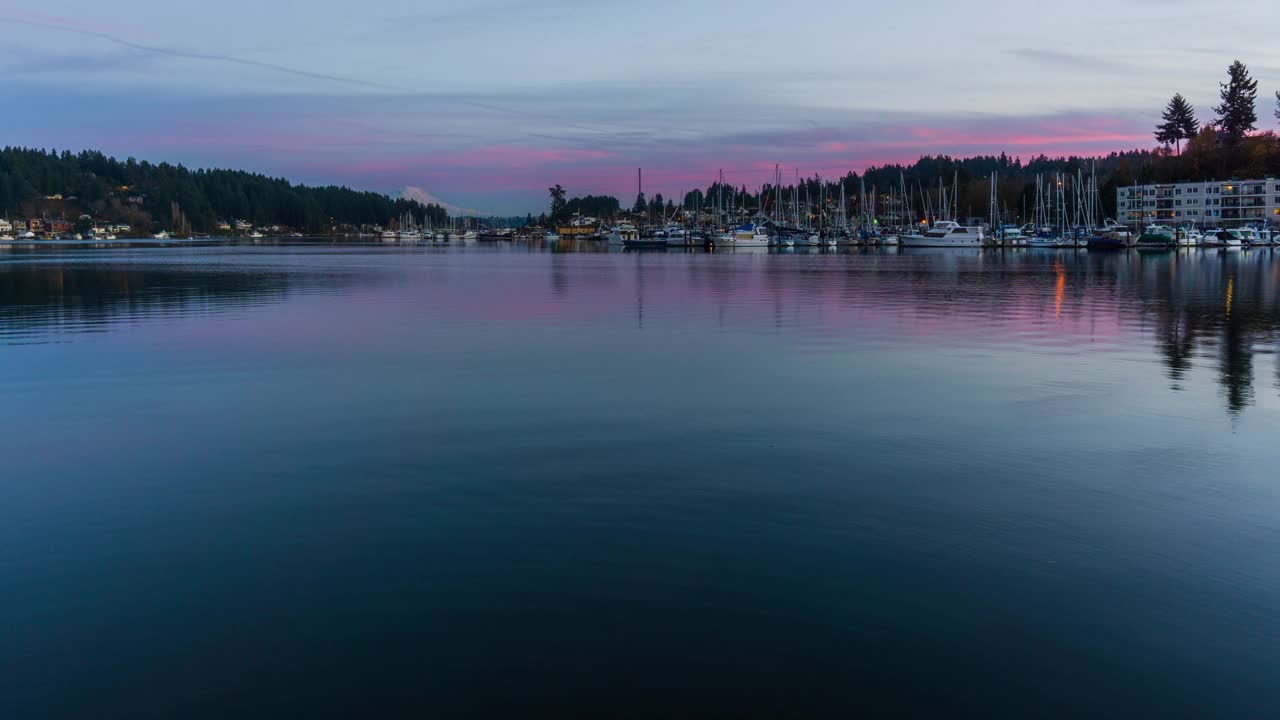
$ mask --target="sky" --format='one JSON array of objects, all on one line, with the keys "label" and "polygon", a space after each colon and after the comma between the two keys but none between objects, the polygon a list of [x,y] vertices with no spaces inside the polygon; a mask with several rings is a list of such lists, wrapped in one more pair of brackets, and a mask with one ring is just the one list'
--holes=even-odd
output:
[{"label": "sky", "polygon": [[1023,0],[787,3],[756,0],[604,3],[581,0],[222,0],[216,3],[175,0],[0,0],[0,86],[23,107],[0,112],[0,144],[62,149],[99,149],[114,156],[251,170],[306,183],[330,183],[430,199],[484,213],[521,214],[546,208],[548,185],[560,183],[573,195],[610,192],[630,202],[636,191],[636,168],[644,167],[646,193],[671,195],[711,184],[722,169],[731,183],[758,188],[780,163],[786,174],[834,176],[884,162],[910,162],[922,155],[1098,153],[1152,146],[1152,127],[1170,96],[1181,91],[1208,120],[1227,66],[1238,57],[1260,82],[1260,126],[1273,129],[1274,92],[1280,88],[1280,49],[1269,36],[1280,20],[1280,3],[1234,0],[1229,13],[1207,0],[1085,0],[1048,4]]}]

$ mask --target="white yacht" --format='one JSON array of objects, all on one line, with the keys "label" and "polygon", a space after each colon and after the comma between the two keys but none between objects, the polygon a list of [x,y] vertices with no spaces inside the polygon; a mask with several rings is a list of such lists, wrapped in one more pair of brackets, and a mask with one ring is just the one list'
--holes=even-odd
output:
[{"label": "white yacht", "polygon": [[462,239],[466,241],[472,241],[477,240],[479,236],[477,232],[473,230],[469,230],[462,235]]},{"label": "white yacht", "polygon": [[1202,243],[1203,245],[1213,247],[1220,247],[1228,249],[1240,249],[1243,245],[1243,241],[1237,230],[1229,230],[1218,228],[1206,231]]},{"label": "white yacht", "polygon": [[765,228],[755,223],[749,223],[737,227],[732,235],[731,242],[732,247],[768,247],[770,243],[770,238]]},{"label": "white yacht", "polygon": [[1123,245],[1128,246],[1133,244],[1134,239],[1130,230],[1127,226],[1121,224],[1112,219],[1106,219],[1101,227],[1097,229],[1096,234],[1099,237],[1106,238]]},{"label": "white yacht", "polygon": [[953,221],[940,221],[934,224],[933,228],[921,234],[910,234],[899,237],[900,244],[906,247],[981,247],[984,243],[984,236],[981,226],[963,226]]},{"label": "white yacht", "polygon": [[613,227],[606,237],[609,245],[614,246],[623,246],[628,240],[633,242],[640,239],[640,232],[635,226],[629,223],[623,223]]},{"label": "white yacht", "polygon": [[166,240],[170,238],[169,232],[165,231],[160,232],[153,235],[153,239],[160,240]]}]

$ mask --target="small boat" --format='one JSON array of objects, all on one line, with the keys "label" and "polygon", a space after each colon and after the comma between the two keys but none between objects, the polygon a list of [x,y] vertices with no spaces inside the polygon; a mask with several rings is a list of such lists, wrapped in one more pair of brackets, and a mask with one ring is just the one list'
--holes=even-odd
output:
[{"label": "small boat", "polygon": [[260,239],[265,236],[261,233],[256,231],[252,233],[247,237],[254,239]]},{"label": "small boat", "polygon": [[982,247],[985,243],[985,238],[981,227],[975,226],[963,226],[953,221],[939,221],[929,230],[923,233],[906,235],[899,238],[901,244],[906,247]]},{"label": "small boat", "polygon": [[382,241],[387,242],[392,242],[396,241],[397,237],[397,233],[390,230],[386,230],[381,233],[380,237]]},{"label": "small boat", "polygon": [[166,231],[162,231],[151,236],[156,240],[167,240],[170,238],[170,234]]},{"label": "small boat", "polygon": [[1022,236],[1026,247],[1058,249],[1078,247],[1085,236],[1066,233],[1049,227],[1033,228],[1031,232]]},{"label": "small boat", "polygon": [[557,242],[561,239],[560,235],[553,231],[548,231],[543,235],[543,239],[545,242],[552,243]]},{"label": "small boat", "polygon": [[664,230],[667,245],[672,246],[682,247],[689,244],[689,233],[684,227],[678,224],[669,224]]},{"label": "small boat", "polygon": [[1269,238],[1264,239],[1260,231],[1249,226],[1236,229],[1232,232],[1240,238],[1243,244],[1252,247],[1270,245]]},{"label": "small boat", "polygon": [[1016,225],[1010,224],[1006,224],[993,231],[998,244],[1008,247],[1024,247],[1030,245],[1030,239],[1024,235],[1021,228]]}]

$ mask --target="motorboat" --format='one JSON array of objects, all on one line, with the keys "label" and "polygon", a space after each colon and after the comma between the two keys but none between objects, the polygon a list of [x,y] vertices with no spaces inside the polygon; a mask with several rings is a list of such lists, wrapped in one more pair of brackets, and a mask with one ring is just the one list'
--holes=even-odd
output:
[{"label": "motorboat", "polygon": [[608,244],[612,246],[624,246],[628,240],[638,240],[641,236],[637,227],[629,223],[623,223],[613,227],[606,236]]},{"label": "motorboat", "polygon": [[985,238],[982,228],[978,226],[963,226],[953,221],[939,221],[930,229],[922,233],[904,235],[899,238],[900,244],[906,247],[980,247],[985,243]]},{"label": "motorboat", "polygon": [[1229,249],[1239,249],[1244,246],[1243,239],[1238,230],[1230,229],[1215,228],[1215,229],[1206,230],[1202,244],[1209,247],[1217,247]]},{"label": "motorboat", "polygon": [[747,223],[736,228],[731,237],[731,245],[735,247],[767,247],[772,243],[765,227],[755,223]]},{"label": "motorboat", "polygon": [[1177,246],[1176,231],[1173,227],[1158,225],[1148,225],[1137,240],[1137,247],[1145,249],[1169,249]]}]

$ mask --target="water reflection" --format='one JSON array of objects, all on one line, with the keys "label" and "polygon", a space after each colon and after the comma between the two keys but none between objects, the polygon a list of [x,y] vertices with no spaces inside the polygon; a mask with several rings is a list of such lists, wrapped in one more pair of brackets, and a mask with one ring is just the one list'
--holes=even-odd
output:
[{"label": "water reflection", "polygon": [[562,241],[552,251],[532,246],[405,248],[301,245],[267,248],[221,247],[175,256],[156,249],[11,254],[0,265],[0,342],[15,344],[63,339],[80,332],[109,332],[113,326],[221,313],[238,308],[288,302],[291,294],[313,290],[339,295],[357,288],[391,287],[402,303],[452,317],[509,323],[532,314],[551,322],[570,323],[610,317],[630,317],[637,331],[665,331],[675,323],[708,321],[718,331],[790,335],[796,352],[818,349],[836,342],[969,346],[997,355],[1011,349],[1039,352],[1131,352],[1146,345],[1158,355],[1172,392],[1186,391],[1194,367],[1213,368],[1227,412],[1237,416],[1257,400],[1258,356],[1273,355],[1280,321],[1280,264],[1272,252],[1091,253],[1079,251],[855,250],[836,253],[621,253],[590,243]]}]

